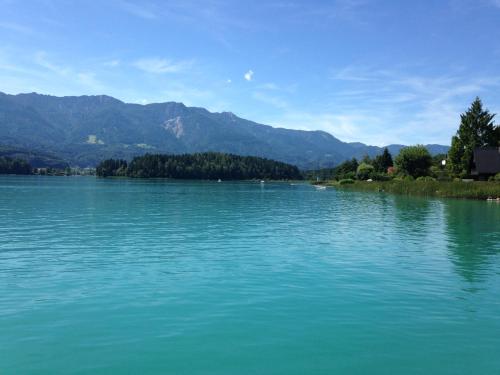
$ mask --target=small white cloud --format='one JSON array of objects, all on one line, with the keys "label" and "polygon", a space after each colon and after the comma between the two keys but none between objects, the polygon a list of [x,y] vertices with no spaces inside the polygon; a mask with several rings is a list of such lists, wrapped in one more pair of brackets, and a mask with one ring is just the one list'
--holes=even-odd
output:
[{"label": "small white cloud", "polygon": [[250,70],[244,74],[244,79],[248,81],[252,81],[254,73],[252,70]]},{"label": "small white cloud", "polygon": [[231,84],[232,82],[232,80],[231,79],[227,79],[226,82],[226,83]]},{"label": "small white cloud", "polygon": [[192,66],[192,61],[181,61],[175,62],[171,60],[167,59],[149,58],[140,59],[133,63],[134,66],[139,69],[149,73],[159,74],[170,73],[177,73],[183,71],[187,69]]}]

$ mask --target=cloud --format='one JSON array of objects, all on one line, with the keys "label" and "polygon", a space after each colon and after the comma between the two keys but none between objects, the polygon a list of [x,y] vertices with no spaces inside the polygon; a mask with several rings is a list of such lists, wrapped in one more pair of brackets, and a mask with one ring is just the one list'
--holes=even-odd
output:
[{"label": "cloud", "polygon": [[231,84],[232,82],[232,80],[231,79],[227,79],[226,82],[226,83]]},{"label": "cloud", "polygon": [[35,63],[42,67],[55,73],[61,75],[67,75],[71,72],[69,68],[65,67],[55,64],[48,60],[47,56],[47,52],[41,51],[35,54]]},{"label": "cloud", "polygon": [[82,71],[52,62],[45,51],[40,51],[35,54],[34,62],[39,66],[53,73],[57,76],[64,78],[67,83],[71,82],[80,87],[84,87],[98,93],[102,93],[106,88],[96,77],[95,72]]},{"label": "cloud", "polygon": [[271,121],[267,121],[270,125],[281,127],[303,130],[320,130],[325,131],[346,142],[363,142],[369,144],[382,145],[386,145],[390,143],[396,143],[401,140],[392,136],[387,138],[387,134],[376,131],[372,132],[367,129],[367,126],[378,128],[384,127],[380,120],[376,116],[372,116],[368,114],[352,113],[343,113],[335,114],[327,112],[312,112],[290,109]]},{"label": "cloud", "polygon": [[500,78],[474,75],[464,71],[451,68],[444,74],[436,74],[420,73],[410,74],[397,69],[378,69],[371,67],[354,65],[333,71],[330,77],[336,87],[322,105],[328,112],[343,115],[363,114],[371,121],[366,123],[361,123],[355,117],[351,117],[352,122],[362,130],[358,136],[361,141],[376,142],[377,139],[384,142],[378,144],[399,142],[406,143],[439,143],[448,144],[458,125],[460,115],[477,95],[487,95],[500,86]]},{"label": "cloud", "polygon": [[244,79],[248,81],[252,81],[254,73],[252,70],[247,71],[244,75]]},{"label": "cloud", "polygon": [[137,68],[146,72],[156,74],[174,73],[178,73],[184,71],[188,69],[192,66],[193,62],[191,61],[179,61],[175,62],[171,60],[167,59],[153,58],[146,58],[142,59],[139,59],[132,64]]}]

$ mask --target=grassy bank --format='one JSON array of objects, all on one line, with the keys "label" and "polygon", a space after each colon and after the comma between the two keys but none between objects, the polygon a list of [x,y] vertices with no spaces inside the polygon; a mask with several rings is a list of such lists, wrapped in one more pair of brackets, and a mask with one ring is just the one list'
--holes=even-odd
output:
[{"label": "grassy bank", "polygon": [[412,181],[393,180],[389,181],[376,181],[370,182],[362,181],[358,181],[348,184],[340,184],[335,181],[326,182],[324,185],[331,186],[344,190],[379,192],[385,192],[406,195],[414,195],[434,197],[459,198],[468,199],[484,199],[500,197],[500,183],[496,182],[469,182],[455,181],[451,182],[435,181]]}]

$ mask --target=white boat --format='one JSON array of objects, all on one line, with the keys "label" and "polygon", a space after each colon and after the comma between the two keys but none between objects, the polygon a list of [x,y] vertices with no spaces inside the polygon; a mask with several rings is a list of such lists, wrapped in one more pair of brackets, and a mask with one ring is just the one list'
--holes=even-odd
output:
[{"label": "white boat", "polygon": [[220,183],[223,181],[220,179],[219,178],[217,182]]}]

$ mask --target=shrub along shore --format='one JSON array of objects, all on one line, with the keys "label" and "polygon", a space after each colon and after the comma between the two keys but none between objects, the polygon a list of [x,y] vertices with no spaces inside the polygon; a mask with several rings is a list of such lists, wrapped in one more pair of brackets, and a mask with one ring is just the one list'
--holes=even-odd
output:
[{"label": "shrub along shore", "polygon": [[389,181],[356,181],[352,180],[330,181],[320,183],[321,185],[330,186],[343,190],[352,191],[381,192],[391,193],[405,195],[411,195],[432,197],[451,198],[490,200],[500,200],[500,182],[488,181],[476,181],[472,182],[454,181],[418,180],[413,181],[394,179]]}]

